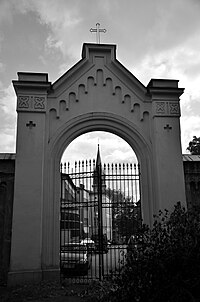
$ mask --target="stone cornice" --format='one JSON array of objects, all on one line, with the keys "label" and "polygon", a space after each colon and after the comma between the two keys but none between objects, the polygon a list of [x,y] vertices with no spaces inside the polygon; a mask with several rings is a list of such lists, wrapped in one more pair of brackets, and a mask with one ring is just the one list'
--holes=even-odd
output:
[{"label": "stone cornice", "polygon": [[13,83],[14,88],[17,96],[17,111],[21,111],[42,112],[46,112],[46,106],[47,94],[48,92],[51,88],[51,82],[48,82],[48,74],[44,73],[31,73],[19,72],[18,75],[18,81],[14,80]]},{"label": "stone cornice", "polygon": [[51,82],[42,82],[36,81],[38,82],[30,81],[19,81],[13,80],[15,81],[12,81],[16,94],[17,94],[22,91],[26,91],[33,90],[33,89],[37,91],[39,90],[45,92],[45,91],[47,92],[51,87]]}]

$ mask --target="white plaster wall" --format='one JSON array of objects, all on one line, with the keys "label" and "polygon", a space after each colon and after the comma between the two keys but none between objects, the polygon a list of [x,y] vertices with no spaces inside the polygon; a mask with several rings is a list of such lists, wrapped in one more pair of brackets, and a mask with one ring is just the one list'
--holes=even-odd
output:
[{"label": "white plaster wall", "polygon": [[11,272],[28,270],[33,271],[41,270],[42,236],[42,223],[43,215],[42,211],[43,203],[43,173],[44,151],[44,138],[45,134],[44,130],[45,124],[45,114],[39,114],[34,116],[34,122],[41,131],[34,131],[34,128],[30,129],[25,125],[33,118],[32,113],[21,113],[18,117],[17,155],[16,155],[14,200],[13,213],[12,236],[11,258],[10,269]]},{"label": "white plaster wall", "polygon": [[[157,184],[157,197],[159,209],[162,210],[166,209],[172,211],[175,204],[180,201],[185,206],[185,191],[183,166],[180,137],[176,135],[180,132],[180,128],[179,119],[175,118],[163,117],[158,117],[153,120],[154,128],[154,161],[156,169],[157,179],[158,183]],[[163,128],[168,124],[172,129],[167,130]]]}]

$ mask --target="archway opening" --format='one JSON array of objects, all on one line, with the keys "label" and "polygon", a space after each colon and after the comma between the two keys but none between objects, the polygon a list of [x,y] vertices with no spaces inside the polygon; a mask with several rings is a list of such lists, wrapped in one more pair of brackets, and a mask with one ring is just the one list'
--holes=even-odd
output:
[{"label": "archway opening", "polygon": [[99,143],[100,146],[102,162],[105,163],[114,163],[118,162],[131,163],[137,163],[138,161],[137,157],[134,151],[128,143],[123,139],[117,135],[109,132],[101,131],[93,131],[79,136],[71,142],[64,152],[62,156],[61,163],[68,162],[72,163],[76,161],[81,160],[96,159],[97,151],[97,147]]},{"label": "archway opening", "polygon": [[[81,135],[71,142],[63,154],[61,161],[61,189],[60,218],[60,256],[61,274],[65,277],[76,277],[76,281],[92,279],[101,279],[110,274],[118,274],[122,268],[126,261],[127,244],[130,236],[137,234],[141,225],[140,178],[140,170],[136,154],[127,142],[118,136],[108,132],[98,131],[94,131]],[[78,260],[74,260],[75,253]]]}]

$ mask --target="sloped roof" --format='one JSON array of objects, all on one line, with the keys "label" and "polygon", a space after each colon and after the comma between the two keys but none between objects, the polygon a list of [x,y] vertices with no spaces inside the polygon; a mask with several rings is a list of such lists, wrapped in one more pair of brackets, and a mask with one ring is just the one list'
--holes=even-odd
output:
[{"label": "sloped roof", "polygon": [[196,161],[200,161],[200,155],[195,155],[187,154],[183,154],[183,161],[194,161],[192,162]]},{"label": "sloped roof", "polygon": [[0,153],[0,160],[15,160],[16,156],[16,154],[14,153]]}]

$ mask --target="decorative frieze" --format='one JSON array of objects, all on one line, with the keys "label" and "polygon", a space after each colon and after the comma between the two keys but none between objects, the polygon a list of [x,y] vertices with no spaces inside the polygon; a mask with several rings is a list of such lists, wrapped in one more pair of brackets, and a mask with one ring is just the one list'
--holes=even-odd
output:
[{"label": "decorative frieze", "polygon": [[46,110],[46,96],[32,95],[19,95],[17,101],[17,111],[30,111],[41,112],[45,112]]},{"label": "decorative frieze", "polygon": [[153,110],[154,116],[175,116],[180,117],[180,107],[179,102],[167,101],[155,101],[153,104]]},{"label": "decorative frieze", "polygon": [[20,96],[18,99],[18,108],[25,108],[25,109],[29,108],[29,104],[30,106],[29,101],[29,96]]},{"label": "decorative frieze", "polygon": [[[87,78],[70,87],[70,90],[66,91],[62,94],[58,100],[57,109],[54,107],[49,109],[56,109],[58,118],[65,112],[71,110],[74,103],[82,102],[82,100],[89,99],[94,95],[98,93],[100,87],[102,87],[102,91],[104,94],[104,100],[107,98],[111,103],[116,97],[116,105],[119,101],[130,112],[134,114],[138,114],[141,121],[144,119],[144,112],[147,113],[149,108],[145,108],[142,97],[137,93],[137,94],[129,89],[124,85],[112,77],[111,78],[110,74],[105,75],[105,71],[99,68],[91,74],[88,74]],[[107,104],[105,101],[106,106],[107,108]],[[52,105],[55,106],[55,103]]]},{"label": "decorative frieze", "polygon": [[34,97],[34,109],[45,109],[45,102],[44,104],[45,100],[45,97]]},{"label": "decorative frieze", "polygon": [[179,103],[169,102],[169,113],[172,115],[180,115],[180,108]]},{"label": "decorative frieze", "polygon": [[156,102],[156,114],[163,115],[161,114],[165,114],[166,110],[166,106],[165,102]]}]

